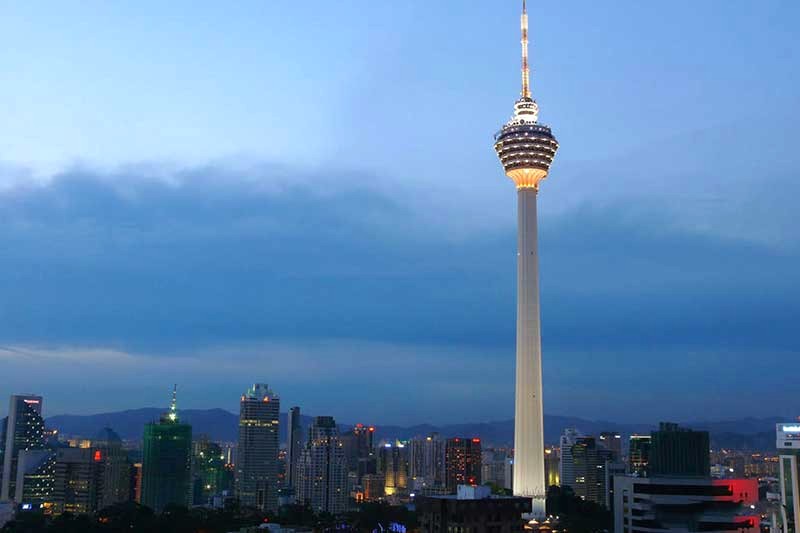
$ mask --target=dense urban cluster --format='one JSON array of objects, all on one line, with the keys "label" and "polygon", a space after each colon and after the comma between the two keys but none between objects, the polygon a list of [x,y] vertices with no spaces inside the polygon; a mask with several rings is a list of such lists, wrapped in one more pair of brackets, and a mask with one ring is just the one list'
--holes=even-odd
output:
[{"label": "dense urban cluster", "polygon": [[305,426],[299,406],[288,409],[285,443],[280,440],[281,401],[278,395],[265,384],[254,384],[240,398],[238,442],[213,442],[205,435],[194,435],[191,426],[181,420],[176,397],[160,419],[144,425],[141,441],[124,441],[109,427],[94,435],[67,435],[45,425],[42,396],[13,395],[0,438],[0,523],[8,531],[233,531],[380,530],[464,533],[530,531],[615,531],[622,533],[645,531],[793,531],[798,509],[798,457],[800,453],[800,423],[778,424],[776,436],[777,451],[711,450],[709,434],[665,423],[648,435],[624,435],[608,430],[592,437],[570,427],[545,452],[544,467],[548,489],[546,516],[531,516],[531,498],[513,496],[514,450],[502,443],[485,443],[479,436],[421,435],[404,441],[379,439],[375,425],[360,424],[344,428],[329,416],[316,416]]}]

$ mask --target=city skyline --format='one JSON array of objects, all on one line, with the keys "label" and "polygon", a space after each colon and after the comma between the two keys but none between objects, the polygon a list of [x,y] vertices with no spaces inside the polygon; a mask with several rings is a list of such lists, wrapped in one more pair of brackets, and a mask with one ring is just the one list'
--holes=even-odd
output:
[{"label": "city skyline", "polygon": [[[9,103],[0,130],[0,293],[0,362],[9,378],[0,383],[0,397],[29,392],[47,397],[46,414],[97,412],[96,397],[104,397],[104,410],[135,408],[178,381],[186,408],[223,407],[233,412],[242,384],[263,379],[305,412],[402,424],[508,419],[513,411],[514,211],[488,144],[517,87],[517,2],[477,6],[419,3],[363,9],[347,1],[341,5],[239,6],[224,15],[211,6],[166,5],[152,30],[126,6],[49,10],[13,4],[1,25],[0,99]],[[800,250],[793,201],[798,111],[791,27],[799,8],[785,1],[727,9],[676,3],[684,25],[679,41],[658,7],[629,2],[611,8],[539,6],[531,23],[535,92],[562,144],[541,214],[542,335],[547,413],[640,422],[633,407],[648,411],[650,419],[706,418],[797,415],[793,376],[800,368],[793,316],[799,312]],[[751,378],[762,364],[783,368],[766,389]],[[743,129],[764,136],[757,158]],[[327,408],[326,389],[341,397],[334,409]],[[308,21],[319,41],[303,42]],[[363,397],[382,397],[381,406],[364,405]],[[370,38],[382,45],[365,51],[359,44]],[[35,49],[43,59],[36,65],[24,59]],[[259,30],[283,21],[276,36]],[[72,394],[76,382],[85,383],[84,395]],[[384,396],[389,375],[396,393]],[[211,28],[218,19],[226,39]]]}]

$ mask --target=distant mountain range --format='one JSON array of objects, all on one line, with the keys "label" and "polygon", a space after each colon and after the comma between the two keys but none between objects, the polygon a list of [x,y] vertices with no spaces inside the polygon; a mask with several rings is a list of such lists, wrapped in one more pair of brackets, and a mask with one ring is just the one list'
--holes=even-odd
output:
[{"label": "distant mountain range", "polygon": [[[92,437],[105,427],[113,428],[124,440],[141,440],[144,424],[158,420],[164,408],[143,408],[138,409],[91,415],[60,415],[47,418],[47,427],[58,429],[61,433],[72,436]],[[713,448],[722,447],[736,449],[771,450],[775,448],[775,424],[785,420],[781,418],[746,418],[738,420],[711,422],[689,422],[682,425],[696,429],[709,430]],[[510,445],[513,441],[514,420],[436,426],[427,424],[408,427],[376,425],[376,439],[407,439],[436,432],[445,437],[463,436],[478,437],[488,444],[499,445]],[[180,411],[181,419],[192,425],[194,435],[204,434],[217,441],[236,441],[238,437],[238,416],[223,409],[189,409]],[[549,415],[545,415],[545,442],[555,444],[565,428],[576,428],[588,435],[597,434],[603,431],[616,431],[625,436],[637,433],[649,433],[656,426],[645,424],[622,424],[605,421],[592,421],[579,418]],[[280,415],[280,438],[283,443],[286,438],[286,413]],[[312,422],[313,417],[303,415],[302,423],[305,428]],[[351,428],[351,424],[341,424],[342,431]]]}]

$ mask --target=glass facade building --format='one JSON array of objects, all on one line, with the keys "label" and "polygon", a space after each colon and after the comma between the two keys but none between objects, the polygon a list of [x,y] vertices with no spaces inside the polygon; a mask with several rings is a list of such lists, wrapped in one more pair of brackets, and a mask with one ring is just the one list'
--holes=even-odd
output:
[{"label": "glass facade building", "polygon": [[5,426],[5,437],[3,447],[2,480],[0,484],[0,501],[7,501],[15,499],[17,491],[16,487],[18,468],[18,460],[20,451],[41,449],[45,448],[44,422],[42,418],[42,397],[33,395],[12,395],[10,399],[9,411]]},{"label": "glass facade building", "polygon": [[141,503],[159,512],[169,505],[189,506],[191,494],[191,462],[192,430],[191,425],[180,423],[178,416],[174,396],[170,411],[163,415],[158,423],[147,423],[144,430],[142,476]]}]

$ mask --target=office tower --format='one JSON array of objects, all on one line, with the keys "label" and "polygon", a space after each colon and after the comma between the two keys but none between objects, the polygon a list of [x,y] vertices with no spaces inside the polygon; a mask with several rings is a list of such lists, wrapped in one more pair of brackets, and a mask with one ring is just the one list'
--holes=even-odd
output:
[{"label": "office tower", "polygon": [[760,533],[760,515],[754,509],[759,500],[758,479],[723,480],[695,477],[642,478],[617,476],[615,480],[614,503],[615,526],[613,531],[617,533],[632,533],[640,531],[655,532],[717,532],[734,531],[738,533]]},{"label": "office tower", "polygon": [[347,509],[347,481],[345,459],[336,424],[334,418],[329,416],[317,416],[308,431],[308,439],[298,465],[299,502],[309,504],[315,512],[342,513]]},{"label": "office tower", "polygon": [[237,477],[237,492],[241,505],[255,507],[263,511],[277,511],[279,427],[280,402],[278,396],[265,384],[255,384],[242,395],[240,403],[239,434],[236,469]]},{"label": "office tower", "polygon": [[76,514],[92,514],[99,510],[102,497],[103,465],[104,461],[103,452],[96,448],[71,448],[60,448],[56,451],[55,470],[55,481],[53,489],[53,514],[71,513]]},{"label": "office tower", "polygon": [[296,484],[297,466],[303,446],[302,428],[301,419],[300,408],[296,406],[289,410],[287,418],[287,438],[286,477],[286,485],[294,488]]},{"label": "office tower", "polygon": [[582,435],[580,431],[574,428],[565,428],[559,440],[560,457],[559,466],[559,477],[560,485],[568,484],[566,480],[575,480],[575,475],[572,457],[572,447]]},{"label": "office tower", "polygon": [[405,444],[398,441],[395,444],[387,443],[379,449],[378,456],[378,470],[380,474],[384,476],[384,491],[387,496],[403,493],[407,489],[408,463],[408,449]]},{"label": "office tower", "polygon": [[24,510],[39,510],[49,515],[52,511],[52,496],[55,477],[55,452],[49,449],[30,449],[18,451],[15,485],[15,492],[12,499]]},{"label": "office tower", "polygon": [[42,418],[42,397],[33,395],[11,395],[9,411],[6,423],[5,442],[3,449],[2,485],[0,487],[0,501],[5,501],[13,499],[16,493],[17,465],[18,455],[21,450],[34,450],[44,448],[44,422]]},{"label": "office tower", "polygon": [[193,442],[192,451],[193,462],[192,475],[192,499],[194,505],[205,505],[209,503],[212,497],[230,488],[226,482],[227,472],[225,468],[225,456],[220,446],[210,440],[205,434]]},{"label": "office tower", "polygon": [[621,444],[622,442],[621,435],[617,432],[606,431],[599,434],[598,443],[600,446],[612,452],[613,461],[619,461],[622,456],[622,448]]},{"label": "office tower", "polygon": [[458,495],[436,496],[419,496],[414,500],[421,533],[461,532],[492,533],[516,533],[524,531],[521,514],[531,512],[531,497],[491,496],[489,486],[465,486],[458,486]]},{"label": "office tower", "polygon": [[783,533],[798,533],[797,523],[800,517],[800,422],[792,423],[778,423],[776,429],[776,445],[779,456],[780,465],[779,476],[780,481],[781,513],[780,520]]},{"label": "office tower", "polygon": [[571,488],[577,497],[600,504],[605,504],[606,490],[606,479],[605,474],[606,462],[611,460],[612,452],[599,446],[594,437],[574,436],[565,439],[562,435],[561,462],[561,474],[560,484]]},{"label": "office tower", "polygon": [[628,463],[628,474],[638,477],[646,477],[648,473],[650,456],[651,442],[651,435],[631,435],[629,438]]},{"label": "office tower", "polygon": [[359,423],[354,426],[353,430],[340,437],[342,444],[347,465],[348,471],[359,472],[359,462],[372,456],[374,452],[374,434],[375,430],[374,426],[369,426]]},{"label": "office tower", "polygon": [[695,431],[679,427],[677,424],[662,422],[658,431],[651,432],[651,443],[649,467],[649,475],[655,477],[671,476],[690,477],[710,477],[709,434],[705,431]]},{"label": "office tower", "polygon": [[452,494],[456,493],[458,485],[466,484],[471,485],[481,485],[482,456],[481,447],[481,442],[479,438],[451,438],[446,441],[445,460],[446,489]]},{"label": "office tower", "polygon": [[98,510],[119,503],[130,501],[130,474],[131,464],[128,458],[128,453],[123,447],[122,442],[118,434],[109,428],[104,428],[95,437],[92,442],[95,452],[94,457],[99,459],[102,469],[102,474],[97,505]]},{"label": "office tower", "polygon": [[514,495],[533,497],[533,515],[545,515],[545,493],[542,387],[537,229],[537,197],[539,184],[548,174],[552,162],[558,148],[558,144],[549,127],[538,122],[538,105],[531,95],[529,79],[528,52],[528,18],[524,0],[521,19],[522,43],[522,92],[515,105],[514,115],[495,136],[495,149],[506,174],[516,184],[518,199],[518,249],[516,369]]},{"label": "office tower", "polygon": [[176,389],[173,389],[173,396],[169,411],[163,415],[158,423],[149,423],[145,425],[143,440],[143,455],[141,501],[142,504],[160,513],[167,505],[189,506],[191,494],[191,452],[192,430],[190,425],[180,423],[177,410]]},{"label": "office tower", "polygon": [[437,432],[425,437],[412,439],[409,443],[409,474],[411,478],[426,487],[439,487],[445,485],[445,441]]}]

